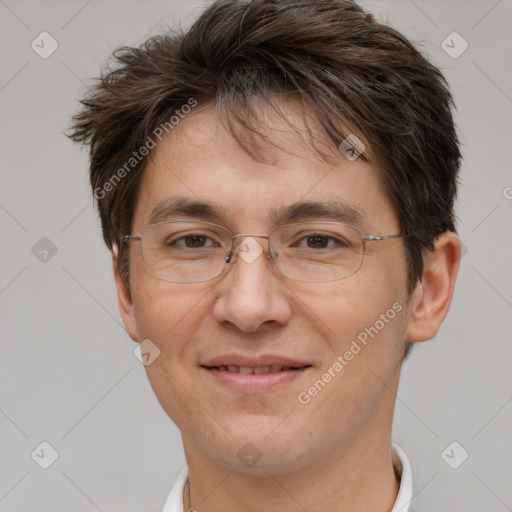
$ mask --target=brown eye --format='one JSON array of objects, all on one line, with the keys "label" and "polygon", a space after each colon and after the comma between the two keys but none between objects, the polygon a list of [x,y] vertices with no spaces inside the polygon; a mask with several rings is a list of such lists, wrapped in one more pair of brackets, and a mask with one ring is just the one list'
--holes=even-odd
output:
[{"label": "brown eye", "polygon": [[217,245],[211,238],[205,235],[197,234],[187,235],[181,236],[177,238],[171,239],[165,244],[170,247],[187,248],[210,248]]},{"label": "brown eye", "polygon": [[185,246],[193,248],[198,247],[203,247],[206,241],[207,241],[207,237],[203,236],[199,236],[195,235],[197,236],[190,236],[184,237],[185,242]]},{"label": "brown eye", "polygon": [[326,234],[316,233],[303,236],[294,246],[305,249],[322,250],[326,249],[329,250],[350,248],[351,244],[346,240],[339,236],[333,236]]},{"label": "brown eye", "polygon": [[329,238],[324,236],[311,236],[307,238],[307,246],[310,248],[319,249],[323,249],[327,247],[328,247],[329,242]]}]

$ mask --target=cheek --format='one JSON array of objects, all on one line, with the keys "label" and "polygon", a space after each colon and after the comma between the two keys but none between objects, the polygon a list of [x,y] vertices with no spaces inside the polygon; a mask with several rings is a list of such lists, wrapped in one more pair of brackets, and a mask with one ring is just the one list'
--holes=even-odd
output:
[{"label": "cheek", "polygon": [[136,252],[132,261],[131,270],[132,296],[137,327],[141,337],[147,338],[165,345],[168,338],[175,329],[181,327],[188,315],[193,315],[195,306],[200,304],[202,297],[208,292],[203,285],[202,289],[197,285],[173,283],[163,281],[154,277],[145,270],[140,254]]},{"label": "cheek", "polygon": [[306,421],[314,421],[326,429],[324,438],[329,439],[328,430],[335,429],[345,430],[348,435],[356,431],[376,411],[386,411],[383,405],[394,398],[388,389],[398,373],[404,347],[406,308],[401,300],[402,294],[400,287],[384,286],[384,282],[372,288],[365,280],[373,276],[369,272],[361,280],[354,276],[350,287],[339,284],[325,293],[324,299],[317,297],[310,302],[315,304],[314,311],[328,327],[330,334],[327,338],[330,352],[317,374],[301,391],[301,411]]},{"label": "cheek", "polygon": [[142,339],[149,338],[158,346],[163,355],[173,359],[174,364],[181,361],[182,357],[191,351],[190,348],[195,345],[194,341],[197,337],[196,333],[200,330],[203,323],[207,320],[208,308],[209,295],[208,290],[198,289],[191,285],[186,286],[154,280],[158,283],[154,283],[143,290],[139,288],[134,294],[134,305],[135,315],[138,331]]},{"label": "cheek", "polygon": [[[198,333],[206,331],[203,327],[208,318],[209,288],[203,284],[199,285],[186,285],[161,281],[146,273],[139,276],[133,289],[133,298],[135,318],[139,335],[141,340],[149,339],[158,349],[158,357],[145,369],[158,398],[163,393],[168,393],[181,383],[188,386],[192,367],[196,365],[194,347],[205,343]],[[178,379],[174,383],[172,377]]]},{"label": "cheek", "polygon": [[399,327],[395,321],[399,317],[397,310],[405,310],[406,288],[405,284],[406,268],[396,264],[383,265],[382,259],[377,266],[376,258],[369,259],[364,267],[356,274],[347,279],[323,284],[317,287],[310,284],[296,291],[304,305],[301,315],[309,316],[312,322],[329,343],[333,355],[343,354],[350,346],[352,341],[358,339],[363,341],[375,333],[375,323],[380,335],[399,340],[402,326],[391,334],[392,328]]},{"label": "cheek", "polygon": [[149,339],[158,349],[158,356],[145,369],[150,383],[157,398],[166,412],[177,425],[183,427],[189,424],[189,418],[199,418],[204,412],[197,404],[197,398],[201,396],[201,390],[197,389],[195,368],[197,364],[194,348],[206,342],[200,335],[205,331],[201,324],[207,319],[208,307],[209,290],[191,285],[186,286],[163,282],[149,276],[138,281],[138,285],[134,291],[134,304],[137,326],[142,339]]},{"label": "cheek", "polygon": [[[329,383],[325,386],[331,391],[322,394],[319,405],[325,400],[335,405],[347,400],[348,411],[358,407],[358,403],[365,403],[364,396],[380,393],[382,386],[379,379],[388,383],[401,360],[405,346],[405,336],[407,320],[406,269],[405,261],[398,251],[391,257],[378,259],[374,257],[368,258],[360,272],[345,280],[325,284],[315,292],[312,287],[301,289],[300,296],[303,302],[309,306],[311,319],[317,318],[316,323],[329,346],[329,355],[325,358],[320,379]],[[317,387],[322,388],[322,382]]]}]

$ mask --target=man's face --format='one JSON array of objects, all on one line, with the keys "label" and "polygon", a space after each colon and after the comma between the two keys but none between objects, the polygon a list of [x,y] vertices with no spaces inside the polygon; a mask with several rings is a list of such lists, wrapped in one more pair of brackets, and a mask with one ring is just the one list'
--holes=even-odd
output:
[{"label": "man's face", "polygon": [[[131,244],[130,282],[133,305],[131,318],[125,319],[129,333],[136,340],[150,339],[160,349],[160,356],[146,369],[150,382],[163,408],[182,431],[186,451],[205,454],[228,467],[244,467],[239,450],[263,454],[256,467],[280,471],[315,462],[349,443],[361,443],[369,435],[379,435],[383,425],[389,424],[395,398],[388,388],[396,385],[404,349],[407,323],[407,267],[403,240],[367,242],[363,265],[356,274],[346,279],[319,283],[305,283],[284,278],[274,269],[266,251],[251,263],[238,256],[229,271],[219,279],[200,283],[170,283],[155,278],[145,270],[138,242]],[[192,219],[225,225],[232,233],[266,234],[276,227],[274,215],[277,209],[300,203],[346,202],[361,211],[363,217],[355,224],[364,236],[400,234],[399,221],[373,169],[360,159],[349,161],[340,151],[334,166],[298,138],[283,121],[267,113],[269,138],[286,151],[267,145],[265,162],[257,162],[241,149],[220,124],[212,108],[191,114],[158,146],[144,174],[134,219],[133,234],[139,234],[147,224],[155,206],[170,197],[213,204],[224,211],[223,219],[202,217]],[[212,359],[227,356],[249,359],[266,356],[300,362],[302,369],[283,372],[282,383],[248,389],[251,376],[237,375],[238,386],[219,375],[220,370],[207,365]],[[166,220],[185,220],[191,217],[169,215]],[[300,117],[289,110],[290,119],[300,125]],[[293,219],[297,221],[333,221],[321,218]],[[255,238],[267,251],[267,240]]]}]

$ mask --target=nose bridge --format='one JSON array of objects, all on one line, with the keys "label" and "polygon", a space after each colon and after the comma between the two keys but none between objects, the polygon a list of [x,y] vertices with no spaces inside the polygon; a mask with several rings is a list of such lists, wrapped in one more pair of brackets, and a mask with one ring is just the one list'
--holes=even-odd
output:
[{"label": "nose bridge", "polygon": [[230,261],[232,266],[228,276],[224,277],[225,281],[218,289],[219,296],[213,311],[218,321],[226,321],[237,326],[242,331],[253,331],[262,325],[274,321],[281,324],[286,322],[290,314],[290,307],[285,296],[279,291],[274,268],[268,256],[256,238],[263,238],[268,239],[268,235],[241,234],[235,239],[241,239],[240,243],[233,247],[234,258]]},{"label": "nose bridge", "polygon": [[[233,241],[232,252],[234,256],[238,256],[246,263],[251,264],[255,262],[262,254],[266,252],[265,248],[255,239],[258,238],[263,238],[268,240],[268,235],[246,234],[233,235]],[[232,263],[234,264],[238,258],[234,257]]]},{"label": "nose bridge", "polygon": [[[269,244],[272,233],[266,234],[260,234],[243,233],[232,235],[232,243],[230,252],[225,256],[225,262],[233,266],[236,262],[239,256],[246,263],[252,264],[257,259],[264,253],[266,266],[268,267],[266,271],[281,273],[278,268],[275,258],[276,254],[274,252],[275,248]],[[268,240],[265,248],[254,239],[261,238]]]}]

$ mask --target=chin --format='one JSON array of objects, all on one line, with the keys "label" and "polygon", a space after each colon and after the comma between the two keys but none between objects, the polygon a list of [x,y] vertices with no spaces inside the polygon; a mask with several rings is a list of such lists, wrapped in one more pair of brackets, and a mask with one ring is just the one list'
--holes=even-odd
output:
[{"label": "chin", "polygon": [[[294,438],[295,432],[291,432],[286,428],[282,428],[277,435],[276,427],[282,422],[282,417],[279,421],[258,420],[251,417],[241,422],[232,422],[226,430],[232,434],[230,437],[224,430],[220,436],[213,439],[211,431],[203,438],[202,443],[205,449],[213,459],[230,470],[255,475],[268,476],[268,474],[275,474],[286,473],[294,470],[306,459],[306,454],[298,451],[297,446],[303,446],[302,440]],[[219,428],[214,431],[219,435]]]},{"label": "chin", "polygon": [[231,471],[235,471],[249,475],[256,476],[268,477],[268,475],[275,475],[286,474],[299,469],[301,458],[294,446],[280,446],[278,450],[274,447],[257,445],[249,441],[242,444],[240,449],[233,451],[234,446],[227,452],[218,452],[214,454],[216,461]]}]

